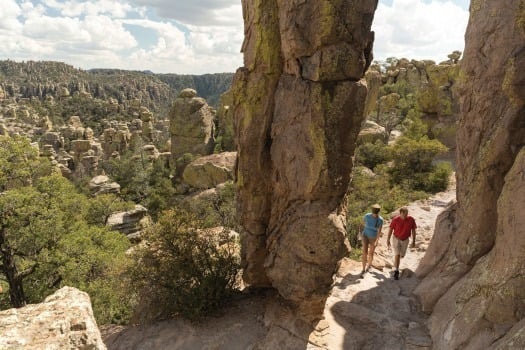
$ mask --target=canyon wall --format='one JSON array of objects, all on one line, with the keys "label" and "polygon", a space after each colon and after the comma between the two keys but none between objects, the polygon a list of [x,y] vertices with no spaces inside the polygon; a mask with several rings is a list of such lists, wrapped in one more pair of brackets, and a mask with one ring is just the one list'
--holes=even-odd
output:
[{"label": "canyon wall", "polygon": [[470,19],[465,38],[466,44],[463,59],[460,64],[460,123],[457,138],[457,204],[447,210],[438,221],[434,238],[418,272],[424,279],[415,292],[421,299],[424,311],[431,313],[429,325],[435,349],[484,349],[523,348],[525,340],[525,225],[525,72],[522,68],[525,64],[525,1],[502,0],[498,1],[472,1],[470,9]]}]

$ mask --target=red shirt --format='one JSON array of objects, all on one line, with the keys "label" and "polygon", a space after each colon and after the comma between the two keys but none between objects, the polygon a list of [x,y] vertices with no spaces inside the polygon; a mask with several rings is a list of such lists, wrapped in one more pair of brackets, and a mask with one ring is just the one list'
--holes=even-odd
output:
[{"label": "red shirt", "polygon": [[408,215],[404,220],[400,216],[396,216],[390,224],[390,228],[392,228],[394,236],[401,240],[405,240],[409,238],[411,234],[411,230],[417,228],[414,218]]}]

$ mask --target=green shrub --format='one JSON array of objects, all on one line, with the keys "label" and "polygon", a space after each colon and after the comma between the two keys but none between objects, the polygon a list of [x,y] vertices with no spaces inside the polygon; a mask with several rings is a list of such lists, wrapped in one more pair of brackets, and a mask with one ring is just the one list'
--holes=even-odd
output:
[{"label": "green shrub", "polygon": [[121,191],[120,195],[124,200],[133,202],[145,206],[154,220],[160,212],[169,208],[174,204],[175,189],[172,184],[170,170],[160,161],[150,161],[141,149],[135,153],[131,152],[126,152],[118,159],[112,159],[104,164],[104,169],[107,175],[117,182],[121,187]]},{"label": "green shrub", "polygon": [[227,228],[236,229],[237,225],[237,221],[235,195],[235,186],[231,181],[221,186],[219,186],[213,194],[200,198],[194,198],[190,197],[184,200],[184,206],[187,208],[198,217],[204,227],[213,227],[222,226]]},{"label": "green shrub", "polygon": [[423,122],[419,116],[419,114],[416,110],[412,109],[405,120],[403,122],[403,135],[409,139],[418,140],[424,136],[428,134],[429,128],[427,124]]},{"label": "green shrub", "polygon": [[391,183],[396,184],[406,184],[413,189],[421,189],[417,184],[422,182],[417,176],[425,176],[434,171],[433,160],[436,155],[443,153],[447,151],[447,147],[437,140],[431,140],[424,136],[419,139],[414,139],[404,136],[399,138],[395,145],[392,147],[393,165],[389,170],[391,178]]},{"label": "green shrub", "polygon": [[357,148],[355,158],[357,163],[361,164],[370,169],[374,169],[378,164],[385,163],[391,159],[390,151],[386,144],[377,139],[375,143],[365,143],[361,145]]},{"label": "green shrub", "polygon": [[426,192],[434,193],[446,190],[448,185],[450,176],[452,173],[452,167],[450,163],[446,162],[441,162],[434,166],[433,170],[425,176],[422,182],[420,187],[416,185],[416,188]]},{"label": "green shrub", "polygon": [[144,233],[144,239],[147,244],[137,248],[133,254],[134,263],[129,274],[141,300],[141,310],[137,311],[137,317],[143,320],[152,320],[177,314],[192,320],[197,320],[216,311],[227,299],[235,289],[239,267],[238,248],[235,238],[229,236],[226,232],[214,233],[205,229],[199,230],[202,224],[193,214],[181,209],[172,209],[161,214],[157,223]]},{"label": "green shrub", "polygon": [[130,305],[127,298],[119,287],[120,280],[116,272],[126,265],[127,257],[125,253],[129,247],[129,241],[124,235],[111,231],[103,225],[105,212],[98,209],[103,203],[76,192],[73,184],[59,174],[35,179],[32,185],[6,190],[0,197],[0,241],[2,245],[0,252],[0,261],[8,256],[13,260],[11,265],[0,264],[0,280],[6,280],[9,289],[4,293],[0,293],[0,308],[19,307],[29,303],[39,303],[46,297],[65,285],[78,288],[90,294],[96,319],[100,323],[123,323],[129,317]]}]

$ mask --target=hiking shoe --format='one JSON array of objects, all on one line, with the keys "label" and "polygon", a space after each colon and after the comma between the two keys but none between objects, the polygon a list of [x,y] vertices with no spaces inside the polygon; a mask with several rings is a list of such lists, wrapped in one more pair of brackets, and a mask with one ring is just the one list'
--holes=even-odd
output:
[{"label": "hiking shoe", "polygon": [[397,280],[399,279],[399,272],[397,269],[394,273],[394,279]]},{"label": "hiking shoe", "polygon": [[371,267],[372,266],[368,265],[365,270],[367,272],[369,272],[371,268]]},{"label": "hiking shoe", "polygon": [[362,270],[360,274],[360,278],[363,278],[366,272],[365,270]]}]

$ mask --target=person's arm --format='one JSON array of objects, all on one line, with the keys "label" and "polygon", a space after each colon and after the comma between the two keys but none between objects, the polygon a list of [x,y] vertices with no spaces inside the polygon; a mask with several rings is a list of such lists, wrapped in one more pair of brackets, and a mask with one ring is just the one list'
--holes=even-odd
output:
[{"label": "person's arm", "polygon": [[414,248],[415,248],[416,233],[416,229],[414,228],[413,228],[411,233],[412,235],[412,242],[411,247]]}]

